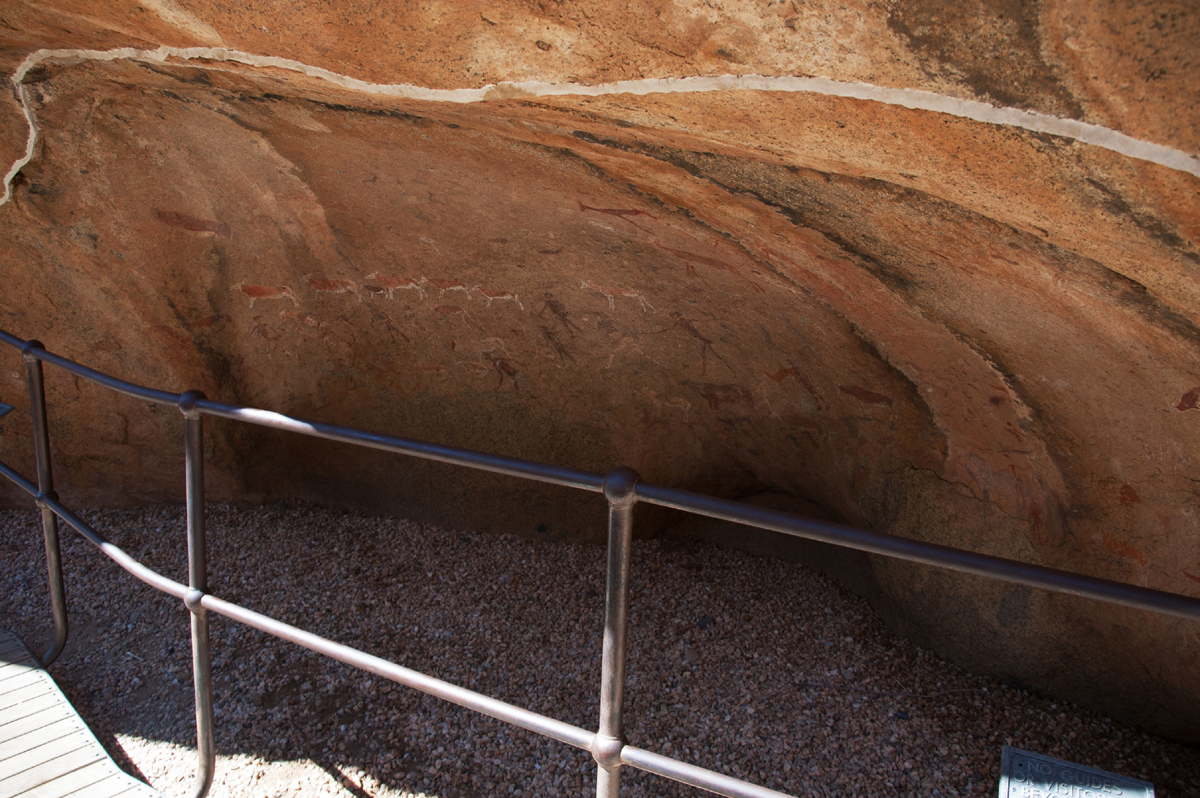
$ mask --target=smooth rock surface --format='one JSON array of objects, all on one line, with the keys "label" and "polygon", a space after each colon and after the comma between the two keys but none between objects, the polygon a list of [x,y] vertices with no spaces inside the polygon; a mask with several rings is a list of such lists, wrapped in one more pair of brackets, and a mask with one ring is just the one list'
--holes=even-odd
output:
[{"label": "smooth rock surface", "polygon": [[[196,388],[224,401],[599,471],[627,463],[652,481],[730,496],[788,493],[854,525],[1200,596],[1200,286],[1196,176],[1063,137],[865,100],[780,91],[534,96],[461,104],[370,96],[288,71],[204,59],[43,64],[25,78],[43,135],[0,213],[0,327],[107,372],[170,391]],[[1199,150],[1194,7],[958,5],[659,4],[641,16],[600,3],[404,9],[319,3],[253,12],[208,2],[82,5],[60,1],[0,9],[0,65],[11,71],[36,48],[219,47],[289,58],[363,80],[450,89],[521,80],[581,83],[726,74],[822,77],[928,91],[1084,121],[1193,154]],[[1196,624],[873,560],[880,610],[898,629],[976,671],[999,674],[1186,740],[1200,727],[1200,641]],[[600,539],[605,511],[596,500],[211,421],[210,494],[235,501],[301,495],[465,526],[553,539]],[[53,371],[47,376],[60,492],[89,506],[178,499],[183,481],[180,413],[119,399]],[[27,422],[16,412],[4,421],[3,458],[31,473]],[[24,116],[11,94],[0,114],[0,147],[14,160],[24,152]],[[20,357],[0,352],[0,397],[27,410]],[[638,529],[650,533],[676,520],[646,512]]]}]

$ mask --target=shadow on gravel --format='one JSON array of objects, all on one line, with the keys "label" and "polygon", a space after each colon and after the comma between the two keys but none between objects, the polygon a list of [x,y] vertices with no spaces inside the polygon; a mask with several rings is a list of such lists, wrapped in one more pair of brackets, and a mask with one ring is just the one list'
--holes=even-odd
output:
[{"label": "shadow on gravel", "polygon": [[[994,795],[1002,745],[1007,744],[1153,781],[1163,796],[1200,794],[1200,753],[1063,704],[967,674],[887,632],[865,603],[795,563],[759,558],[694,542],[635,542],[626,736],[637,745],[796,795],[871,796]],[[217,595],[340,642],[584,728],[595,726],[605,570],[603,548],[441,530],[395,519],[370,518],[294,504],[256,508],[210,507],[211,588]],[[219,769],[213,796],[321,795],[336,782],[344,795],[561,796],[593,792],[595,767],[590,755],[403,688],[215,616],[211,628]],[[73,632],[69,647],[51,673],[123,768],[174,796],[184,794],[193,777],[195,741],[188,616],[181,604],[139,583],[78,538],[66,537],[63,551]],[[50,625],[37,512],[0,512],[0,620],[37,648]],[[185,577],[186,553],[182,507],[158,507],[134,511],[86,513],[89,522],[139,560],[174,579]],[[699,795],[697,791],[631,771],[625,797]]]}]

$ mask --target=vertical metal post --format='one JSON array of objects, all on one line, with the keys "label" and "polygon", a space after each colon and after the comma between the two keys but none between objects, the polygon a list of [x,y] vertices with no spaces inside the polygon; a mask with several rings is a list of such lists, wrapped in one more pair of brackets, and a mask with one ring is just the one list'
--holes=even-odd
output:
[{"label": "vertical metal post", "polygon": [[192,798],[204,798],[211,788],[215,771],[215,750],[211,658],[208,613],[199,603],[208,589],[207,551],[204,508],[203,418],[195,403],[205,397],[201,391],[188,391],[180,397],[179,405],[185,417],[186,503],[189,578],[189,589],[184,601],[191,614],[191,628],[197,737],[198,767]]},{"label": "vertical metal post", "polygon": [[21,348],[27,367],[39,492],[38,505],[41,510],[53,618],[55,627],[54,642],[40,658],[43,666],[47,667],[57,659],[65,647],[68,635],[68,618],[62,570],[57,516],[41,499],[46,498],[57,499],[53,485],[42,363],[33,350],[44,350],[43,343],[32,339]]},{"label": "vertical metal post", "polygon": [[607,551],[607,572],[602,663],[599,729],[592,746],[592,754],[598,765],[597,780],[597,798],[618,798],[620,791],[620,754],[624,745],[623,725],[632,533],[632,513],[636,498],[634,492],[639,476],[633,469],[622,467],[613,470],[604,478],[603,491],[609,502],[609,525]]}]

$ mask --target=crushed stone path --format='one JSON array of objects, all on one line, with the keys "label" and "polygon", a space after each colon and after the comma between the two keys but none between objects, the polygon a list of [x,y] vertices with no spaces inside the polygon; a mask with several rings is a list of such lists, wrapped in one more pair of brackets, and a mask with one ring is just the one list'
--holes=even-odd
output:
[{"label": "crushed stone path", "polygon": [[[889,632],[864,602],[802,566],[690,542],[635,541],[626,735],[636,745],[799,796],[992,796],[997,789],[1001,747],[1006,744],[1152,781],[1160,797],[1200,795],[1200,751],[1140,732],[1099,715],[963,671]],[[209,506],[210,588],[222,597],[346,644],[586,728],[595,726],[605,569],[603,548],[445,530],[408,521],[287,504],[261,507]],[[215,616],[212,625],[218,764],[214,798],[289,796],[578,796],[594,794],[594,766],[587,754],[373,677]],[[182,605],[137,582],[67,529],[63,550],[72,626],[71,643],[51,673],[118,763],[171,798],[188,794],[195,765],[188,615]],[[0,623],[41,651],[50,623],[39,515],[32,511],[0,511]],[[169,577],[187,581],[183,508],[161,506],[129,511],[90,511],[82,515],[114,542]],[[699,791],[626,769],[625,797],[705,795]]]}]

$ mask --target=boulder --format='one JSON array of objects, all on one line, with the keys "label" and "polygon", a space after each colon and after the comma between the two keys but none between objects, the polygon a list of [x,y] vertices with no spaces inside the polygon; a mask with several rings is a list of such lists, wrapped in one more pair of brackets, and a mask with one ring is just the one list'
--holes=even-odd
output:
[{"label": "boulder", "polygon": [[[1200,251],[1200,106],[1193,54],[1200,18],[1193,5],[1095,9],[1092,4],[877,3],[652,5],[635,12],[599,2],[412,7],[319,5],[252,11],[209,2],[79,5],[52,0],[0,10],[0,65],[13,74],[33,55],[20,83],[41,132],[0,213],[0,327],[102,371],[169,391],[198,389],[221,401],[602,472],[625,463],[655,482],[736,498],[768,493],[852,525],[1200,597]],[[1195,623],[869,557],[843,560],[894,627],[960,663],[1189,741],[1200,741],[1200,637]],[[546,539],[603,540],[604,507],[596,498],[215,420],[207,422],[210,496],[240,502],[300,497]],[[47,376],[56,474],[62,494],[83,507],[179,500],[182,489],[181,413],[119,397],[50,369]],[[0,110],[0,148],[12,162],[25,153],[27,129],[19,91]],[[3,459],[31,472],[27,423],[16,413],[1,421]],[[0,398],[27,410],[21,357],[0,350]],[[638,531],[652,535],[680,519],[645,511]]]}]

